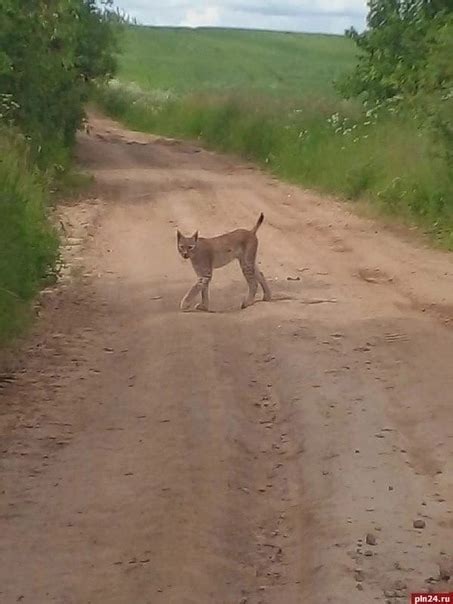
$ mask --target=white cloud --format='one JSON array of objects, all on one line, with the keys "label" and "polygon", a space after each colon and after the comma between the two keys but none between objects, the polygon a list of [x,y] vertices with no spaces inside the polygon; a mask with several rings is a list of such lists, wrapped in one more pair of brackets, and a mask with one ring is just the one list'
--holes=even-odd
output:
[{"label": "white cloud", "polygon": [[220,10],[216,5],[199,10],[195,9],[189,9],[180,24],[181,26],[192,27],[196,27],[215,26],[219,24],[220,18]]},{"label": "white cloud", "polygon": [[356,12],[363,13],[365,8],[366,4],[363,0],[317,0],[314,4],[318,6],[323,12],[350,13]]},{"label": "white cloud", "polygon": [[174,26],[183,25],[192,27],[203,26],[241,27],[245,28],[336,33],[343,33],[344,29],[353,25],[359,29],[363,28],[367,11],[366,0],[215,0],[214,4],[209,0],[166,0],[165,2],[153,0],[116,0],[119,6],[132,16],[137,18],[140,23],[152,25],[165,25]]}]

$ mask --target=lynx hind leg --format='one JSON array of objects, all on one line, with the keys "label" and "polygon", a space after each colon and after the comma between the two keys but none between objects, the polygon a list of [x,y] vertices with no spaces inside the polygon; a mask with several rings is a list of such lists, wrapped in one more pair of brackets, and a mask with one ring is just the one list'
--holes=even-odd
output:
[{"label": "lynx hind leg", "polygon": [[255,262],[257,246],[255,241],[254,244],[245,250],[244,256],[240,260],[240,266],[249,288],[248,294],[242,303],[241,308],[245,308],[255,303],[255,298],[258,286],[258,281],[256,271]]},{"label": "lynx hind leg", "polygon": [[256,267],[255,268],[255,272],[256,278],[261,287],[263,291],[263,300],[266,301],[270,301],[272,297],[270,289],[266,280],[262,272]]}]

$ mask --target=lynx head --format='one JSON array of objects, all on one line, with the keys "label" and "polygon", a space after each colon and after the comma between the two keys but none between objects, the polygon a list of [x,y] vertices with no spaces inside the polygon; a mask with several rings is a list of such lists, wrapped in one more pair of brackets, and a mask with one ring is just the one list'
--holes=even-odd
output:
[{"label": "lynx head", "polygon": [[177,234],[177,244],[178,250],[181,255],[185,260],[192,257],[196,249],[198,241],[198,230],[190,237],[184,237],[178,229]]}]

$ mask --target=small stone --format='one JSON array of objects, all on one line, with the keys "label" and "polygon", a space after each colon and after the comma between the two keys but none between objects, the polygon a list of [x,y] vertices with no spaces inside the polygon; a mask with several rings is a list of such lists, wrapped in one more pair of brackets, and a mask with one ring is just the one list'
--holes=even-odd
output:
[{"label": "small stone", "polygon": [[369,533],[366,536],[366,542],[368,545],[375,546],[377,542],[375,534]]},{"label": "small stone", "polygon": [[420,519],[416,520],[414,520],[413,525],[414,528],[419,529],[423,529],[426,527],[426,523],[424,520]]},{"label": "small stone", "polygon": [[356,570],[355,573],[355,580],[359,583],[364,581],[364,575],[362,570]]},{"label": "small stone", "polygon": [[363,589],[364,589],[362,584],[361,583],[357,583],[356,588],[358,589],[356,590],[363,591]]},{"label": "small stone", "polygon": [[392,590],[385,590],[384,592],[384,596],[387,598],[394,598],[398,595]]},{"label": "small stone", "polygon": [[366,550],[364,553],[364,554],[366,557],[370,557],[373,556],[373,552],[369,550]]},{"label": "small stone", "polygon": [[439,576],[441,580],[445,581],[449,581],[452,576],[453,578],[453,557],[449,558],[451,559],[446,558],[441,559],[439,563]]}]

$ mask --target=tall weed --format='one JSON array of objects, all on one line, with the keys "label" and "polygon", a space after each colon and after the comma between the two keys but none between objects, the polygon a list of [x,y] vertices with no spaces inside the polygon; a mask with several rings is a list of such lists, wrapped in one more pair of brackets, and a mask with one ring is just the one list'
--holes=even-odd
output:
[{"label": "tall weed", "polygon": [[31,301],[56,260],[58,251],[58,240],[55,232],[49,225],[46,214],[47,206],[46,192],[47,188],[44,176],[32,167],[28,159],[28,149],[25,141],[9,129],[0,125],[0,243],[1,247],[0,260],[0,346],[22,329],[27,320]]}]

